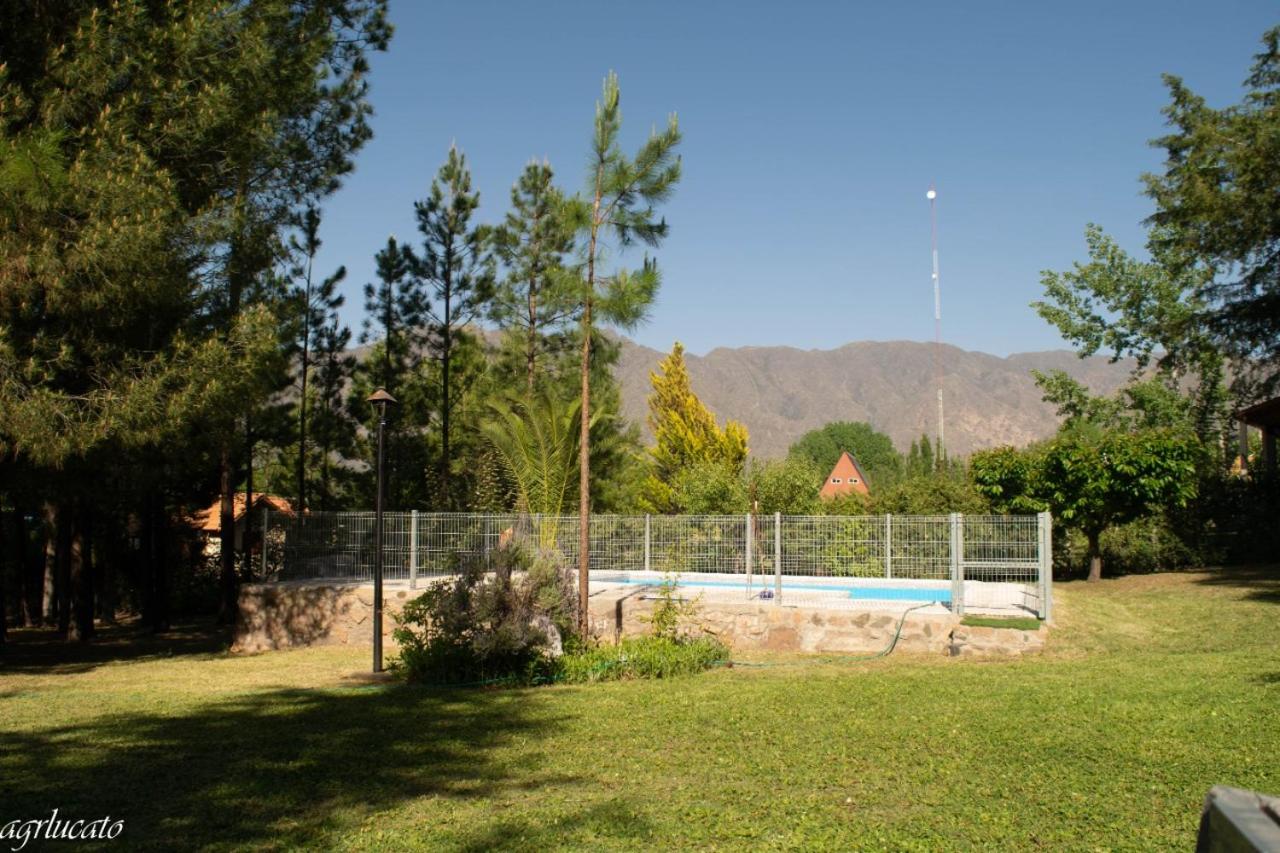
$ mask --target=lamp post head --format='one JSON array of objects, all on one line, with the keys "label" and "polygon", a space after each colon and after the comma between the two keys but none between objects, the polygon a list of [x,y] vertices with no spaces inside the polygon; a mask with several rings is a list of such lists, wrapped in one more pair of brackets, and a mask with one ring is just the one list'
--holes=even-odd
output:
[{"label": "lamp post head", "polygon": [[386,409],[388,405],[396,405],[398,401],[383,388],[379,388],[367,398],[367,402],[371,404],[379,413],[385,415]]},{"label": "lamp post head", "polygon": [[927,199],[932,200],[936,199],[937,194],[936,190],[931,186],[926,195]]}]

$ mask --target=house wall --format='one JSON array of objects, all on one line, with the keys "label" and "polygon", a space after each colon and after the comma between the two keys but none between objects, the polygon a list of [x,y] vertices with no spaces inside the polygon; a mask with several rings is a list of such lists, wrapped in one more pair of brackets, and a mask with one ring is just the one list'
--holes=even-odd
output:
[{"label": "house wall", "polygon": [[[820,492],[820,498],[829,499],[856,492],[863,495],[870,494],[863,474],[847,453],[843,453],[827,477]],[[840,483],[835,483],[834,479],[839,479]],[[850,481],[857,479],[856,484]]]}]

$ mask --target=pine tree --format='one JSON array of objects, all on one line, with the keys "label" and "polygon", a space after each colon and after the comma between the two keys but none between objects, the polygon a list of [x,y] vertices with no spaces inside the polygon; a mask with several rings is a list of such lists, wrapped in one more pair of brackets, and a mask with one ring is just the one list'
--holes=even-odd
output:
[{"label": "pine tree", "polygon": [[[366,51],[384,46],[389,35],[383,0],[350,0],[336,3],[317,14],[298,10],[290,0],[261,0],[235,8],[240,13],[239,48],[260,65],[250,85],[233,85],[234,97],[226,104],[232,123],[222,141],[221,162],[229,203],[221,278],[223,288],[221,309],[214,314],[215,327],[226,333],[245,307],[245,293],[282,258],[282,226],[295,222],[303,207],[338,189],[341,177],[351,170],[353,154],[370,138]],[[222,603],[220,621],[235,621],[237,579],[229,545],[234,539],[232,451],[238,420],[250,418],[249,411],[274,389],[268,384],[248,398],[239,418],[234,408],[212,426],[224,434],[221,451]]]},{"label": "pine tree", "polygon": [[316,331],[315,352],[316,377],[312,419],[312,434],[317,445],[320,469],[318,485],[319,509],[325,511],[335,509],[337,494],[334,483],[334,458],[352,455],[355,429],[343,399],[343,393],[355,369],[355,358],[347,352],[351,341],[351,330],[340,323],[337,314],[333,311]]},{"label": "pine tree", "polygon": [[[1147,192],[1156,205],[1148,247],[1174,279],[1204,270],[1210,274],[1194,292],[1193,313],[1187,340],[1173,342],[1175,352],[1185,344],[1195,349],[1206,331],[1220,351],[1234,357],[1240,367],[1234,381],[1241,391],[1256,393],[1280,387],[1280,237],[1280,131],[1280,25],[1263,33],[1262,46],[1244,83],[1250,89],[1240,103],[1220,109],[1211,108],[1177,76],[1164,75],[1171,101],[1164,111],[1172,132],[1152,142],[1167,153],[1163,173],[1144,175]],[[1258,389],[1247,387],[1257,379]]]},{"label": "pine tree", "polygon": [[427,199],[414,204],[422,245],[420,254],[405,246],[402,250],[410,259],[410,271],[424,286],[430,301],[424,311],[427,321],[429,351],[439,366],[437,411],[440,440],[438,468],[440,509],[453,509],[455,500],[451,487],[454,459],[451,445],[452,417],[458,401],[454,381],[463,377],[454,375],[455,350],[467,335],[466,326],[486,313],[493,292],[495,273],[490,250],[490,229],[470,222],[479,204],[479,193],[472,190],[471,177],[464,155],[454,145],[432,184]]},{"label": "pine tree", "polygon": [[649,511],[662,513],[673,512],[676,508],[673,492],[679,474],[695,465],[708,464],[723,465],[735,478],[740,474],[748,451],[746,427],[739,423],[728,420],[723,429],[717,426],[715,417],[692,391],[681,344],[677,342],[670,353],[659,365],[659,372],[650,372],[652,391],[648,399],[649,413],[647,421],[656,443],[649,449],[650,469],[642,495],[643,506]]},{"label": "pine tree", "polygon": [[541,369],[547,365],[539,359],[546,352],[553,360],[571,344],[563,328],[575,310],[573,284],[563,262],[574,248],[574,228],[563,196],[553,183],[553,171],[548,163],[530,162],[511,192],[512,209],[494,235],[495,252],[506,270],[506,275],[496,289],[490,315],[506,333],[504,344],[522,363],[527,392],[532,395]]},{"label": "pine tree", "polygon": [[588,177],[589,200],[575,207],[575,215],[585,239],[585,268],[579,296],[581,401],[579,455],[579,628],[586,635],[590,555],[589,535],[591,487],[591,350],[596,324],[602,322],[628,328],[642,321],[661,281],[656,264],[646,258],[640,271],[617,270],[610,276],[602,271],[605,242],[611,234],[622,249],[638,241],[656,248],[666,236],[667,224],[657,217],[653,206],[669,198],[680,178],[681,166],[675,151],[681,137],[674,113],[662,133],[654,130],[632,160],[624,155],[617,141],[621,123],[620,92],[616,75],[611,72],[604,80],[602,99],[597,103]]},{"label": "pine tree", "polygon": [[403,384],[411,356],[419,340],[420,328],[424,321],[421,286],[411,274],[412,258],[392,236],[375,256],[377,283],[366,283],[364,289],[365,316],[360,340],[363,344],[381,339],[380,357],[369,365],[375,386],[384,388],[396,398],[404,394]]},{"label": "pine tree", "polygon": [[302,278],[302,283],[294,288],[293,298],[299,305],[299,363],[298,372],[299,398],[297,408],[297,435],[298,447],[296,465],[297,498],[296,511],[302,514],[307,509],[306,481],[307,447],[307,423],[308,411],[312,404],[308,394],[308,382],[313,360],[312,349],[321,328],[337,324],[337,313],[345,298],[335,290],[346,277],[346,267],[340,267],[332,274],[317,284],[312,283],[314,258],[321,245],[318,233],[320,218],[318,209],[313,206],[307,209],[303,218],[301,240],[294,243],[295,250],[302,255],[303,261],[294,271],[295,275]]},{"label": "pine tree", "polygon": [[[228,5],[202,0],[177,5],[122,0],[111,4],[70,4],[13,11],[0,32],[0,356],[0,450],[12,450],[39,466],[59,467],[67,473],[65,494],[44,493],[55,503],[69,503],[60,518],[93,517],[99,506],[70,507],[68,497],[86,495],[83,480],[101,480],[108,465],[122,478],[157,492],[121,498],[147,502],[151,518],[164,518],[164,499],[201,500],[155,472],[164,463],[190,477],[183,460],[204,460],[206,433],[221,439],[224,499],[234,485],[230,465],[249,410],[274,388],[283,371],[273,307],[241,299],[279,258],[280,236],[303,199],[328,193],[366,135],[365,52],[384,46],[389,33],[381,0],[338,2],[304,13],[285,0]],[[91,627],[94,564],[83,562],[87,582],[77,603],[76,627]],[[230,553],[224,567],[224,602],[234,609],[235,569]]]}]

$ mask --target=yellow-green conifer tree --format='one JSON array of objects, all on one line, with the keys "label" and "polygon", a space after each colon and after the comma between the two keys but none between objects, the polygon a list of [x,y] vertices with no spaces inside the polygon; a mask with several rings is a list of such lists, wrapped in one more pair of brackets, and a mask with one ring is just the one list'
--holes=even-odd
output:
[{"label": "yellow-green conifer tree", "polygon": [[655,445],[649,449],[650,471],[641,496],[645,508],[653,512],[674,512],[673,486],[677,475],[689,466],[705,463],[723,464],[736,473],[740,473],[748,451],[748,435],[746,427],[738,422],[727,421],[723,429],[718,426],[714,415],[692,391],[685,362],[683,345],[676,341],[671,352],[659,365],[659,371],[649,374],[653,391],[648,398],[649,412],[647,422],[655,438]]}]

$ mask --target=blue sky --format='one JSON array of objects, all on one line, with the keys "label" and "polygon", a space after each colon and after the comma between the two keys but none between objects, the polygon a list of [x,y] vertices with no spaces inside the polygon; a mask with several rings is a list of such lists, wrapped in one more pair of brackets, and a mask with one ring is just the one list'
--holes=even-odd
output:
[{"label": "blue sky", "polygon": [[761,345],[830,348],[855,340],[933,339],[927,186],[937,183],[945,341],[1001,355],[1064,345],[1027,305],[1040,295],[1039,271],[1064,268],[1083,255],[1083,226],[1096,221],[1138,253],[1150,204],[1141,194],[1139,173],[1159,167],[1160,155],[1146,141],[1162,132],[1163,72],[1177,73],[1215,105],[1235,102],[1263,30],[1280,22],[1274,4],[1261,2],[987,3],[513,2],[391,2],[397,32],[389,51],[373,60],[374,138],[358,155],[356,171],[326,203],[318,270],[348,266],[346,319],[358,331],[362,310],[361,285],[373,277],[373,255],[389,235],[415,237],[412,211],[454,140],[468,155],[484,221],[498,222],[507,209],[510,187],[529,158],[549,159],[565,189],[581,189],[594,106],[603,76],[612,68],[620,74],[625,145],[632,151],[652,127],[676,111],[683,133],[684,179],[665,212],[672,234],[657,254],[665,282],[650,319],[631,336],[661,350],[680,340],[695,354],[721,346]]}]

